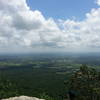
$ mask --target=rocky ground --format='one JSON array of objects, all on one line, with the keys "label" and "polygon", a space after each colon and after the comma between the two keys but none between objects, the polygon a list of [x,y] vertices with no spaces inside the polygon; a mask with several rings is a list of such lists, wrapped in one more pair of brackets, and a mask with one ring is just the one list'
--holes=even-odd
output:
[{"label": "rocky ground", "polygon": [[19,97],[14,97],[6,99],[1,99],[4,100],[43,100],[45,99],[41,99],[33,97],[21,96]]}]

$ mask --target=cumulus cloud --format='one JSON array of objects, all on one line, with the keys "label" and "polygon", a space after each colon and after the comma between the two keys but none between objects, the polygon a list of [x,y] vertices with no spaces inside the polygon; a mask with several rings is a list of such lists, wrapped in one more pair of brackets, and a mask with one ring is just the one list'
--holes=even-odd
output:
[{"label": "cumulus cloud", "polygon": [[100,0],[96,0],[96,2],[99,6],[100,4]]},{"label": "cumulus cloud", "polygon": [[[92,48],[91,49],[95,48],[96,49],[100,48],[100,8],[94,9],[93,9],[88,13],[86,14],[86,18],[82,21],[77,21],[68,19],[66,20],[60,20],[57,22],[55,22],[53,18],[50,18],[46,19],[41,12],[37,10],[33,11],[30,8],[27,4],[26,0],[0,0],[0,48],[27,48],[31,49],[40,48],[56,49],[72,50],[73,49],[88,49]],[[98,0],[96,4],[100,5],[100,0]]]}]

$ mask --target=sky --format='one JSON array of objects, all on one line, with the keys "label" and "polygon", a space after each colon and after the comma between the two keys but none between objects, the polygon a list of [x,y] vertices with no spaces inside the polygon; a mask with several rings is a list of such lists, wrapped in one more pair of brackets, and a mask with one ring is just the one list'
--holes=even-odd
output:
[{"label": "sky", "polygon": [[0,52],[9,52],[7,53],[14,52],[42,52],[55,52],[59,51],[64,52],[62,51],[66,51],[76,52],[74,51],[81,52],[86,52],[93,51],[95,52],[100,51],[100,0],[0,0]]},{"label": "sky", "polygon": [[63,19],[65,20],[69,18],[69,19],[73,19],[74,17],[78,20],[83,20],[85,17],[85,15],[88,11],[89,13],[92,8],[96,8],[98,7],[95,1],[93,0],[27,0],[28,7],[29,5],[31,9],[32,10],[36,10],[36,9],[42,12],[43,14],[46,18],[53,17],[53,19],[57,20],[58,19]]}]

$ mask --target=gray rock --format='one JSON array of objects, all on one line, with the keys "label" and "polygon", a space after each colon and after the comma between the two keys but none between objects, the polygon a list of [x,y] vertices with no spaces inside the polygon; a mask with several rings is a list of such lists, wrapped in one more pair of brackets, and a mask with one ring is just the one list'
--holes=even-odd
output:
[{"label": "gray rock", "polygon": [[14,97],[6,99],[1,99],[4,100],[43,100],[45,99],[41,99],[33,97],[23,96],[19,96],[21,97]]}]

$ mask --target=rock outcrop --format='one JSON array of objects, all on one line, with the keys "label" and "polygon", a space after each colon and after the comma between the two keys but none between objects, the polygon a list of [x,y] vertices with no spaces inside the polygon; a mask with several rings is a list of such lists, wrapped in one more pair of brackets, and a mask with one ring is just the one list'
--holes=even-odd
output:
[{"label": "rock outcrop", "polygon": [[14,97],[6,99],[1,99],[4,100],[43,100],[45,99],[41,99],[33,97],[23,96],[19,96],[21,97]]}]

